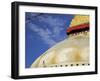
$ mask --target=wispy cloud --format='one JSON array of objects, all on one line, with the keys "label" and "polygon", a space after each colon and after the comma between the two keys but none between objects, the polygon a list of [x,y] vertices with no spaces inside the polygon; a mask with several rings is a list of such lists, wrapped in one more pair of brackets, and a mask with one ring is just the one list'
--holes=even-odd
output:
[{"label": "wispy cloud", "polygon": [[41,28],[34,24],[31,24],[30,29],[31,27],[32,31],[38,33],[36,34],[40,36],[40,37],[44,42],[45,43],[49,45],[50,46],[54,45],[55,43],[56,45],[56,41],[54,41],[51,37],[51,31],[50,33],[49,29],[44,30],[44,29]]},{"label": "wispy cloud", "polygon": [[66,20],[62,20],[62,19],[58,17],[54,17],[51,15],[47,15],[39,17],[39,21],[44,23],[48,24],[51,29],[52,29],[51,33],[52,33],[51,37],[60,38],[62,38],[58,36],[62,36],[60,35],[61,31],[66,30],[66,27],[64,27],[66,22]]}]

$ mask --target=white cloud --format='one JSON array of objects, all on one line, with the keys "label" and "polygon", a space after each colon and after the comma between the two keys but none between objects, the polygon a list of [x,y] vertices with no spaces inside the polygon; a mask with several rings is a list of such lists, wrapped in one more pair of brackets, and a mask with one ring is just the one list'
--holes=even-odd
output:
[{"label": "white cloud", "polygon": [[39,17],[39,21],[45,23],[49,25],[50,28],[51,26],[52,30],[52,35],[53,37],[57,36],[55,37],[60,36],[58,35],[62,32],[61,31],[65,29],[64,27],[64,23],[66,23],[66,21],[60,19],[60,18],[57,17],[53,18],[55,17],[48,15],[50,16],[46,15],[45,16],[41,16]]},{"label": "white cloud", "polygon": [[51,35],[50,37],[51,33],[49,30],[50,29],[47,29],[45,30],[41,28],[34,24],[33,25],[32,23],[30,28],[33,29],[31,30],[37,33],[44,42],[50,46],[54,46],[52,45],[56,44],[56,41],[52,39]]}]

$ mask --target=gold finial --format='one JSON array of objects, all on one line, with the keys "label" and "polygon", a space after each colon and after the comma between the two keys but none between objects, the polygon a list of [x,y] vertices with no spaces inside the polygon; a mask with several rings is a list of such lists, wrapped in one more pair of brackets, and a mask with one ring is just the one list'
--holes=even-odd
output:
[{"label": "gold finial", "polygon": [[70,23],[70,27],[72,27],[82,24],[90,22],[89,21],[89,15],[76,15],[72,20],[71,25]]}]

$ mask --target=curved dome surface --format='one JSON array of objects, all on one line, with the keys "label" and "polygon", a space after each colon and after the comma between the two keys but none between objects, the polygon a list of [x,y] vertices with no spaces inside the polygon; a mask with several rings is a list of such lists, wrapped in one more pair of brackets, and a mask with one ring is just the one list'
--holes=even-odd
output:
[{"label": "curved dome surface", "polygon": [[88,31],[87,33],[84,33],[84,32],[76,36],[72,36],[57,44],[51,48],[49,49],[36,60],[31,66],[32,67],[49,67],[64,66],[72,64],[74,65],[79,64],[88,64],[89,62],[89,35]]}]

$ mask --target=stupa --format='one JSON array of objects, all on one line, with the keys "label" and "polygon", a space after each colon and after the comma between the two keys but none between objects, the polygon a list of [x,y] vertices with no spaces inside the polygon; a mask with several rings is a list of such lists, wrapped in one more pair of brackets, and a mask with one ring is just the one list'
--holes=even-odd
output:
[{"label": "stupa", "polygon": [[39,57],[35,60],[31,66],[31,68],[38,67],[66,67],[77,66],[81,66],[90,65],[89,62],[89,16],[85,15],[75,15],[71,22],[70,26],[69,27],[66,31],[66,33],[68,36],[69,37],[64,40],[58,43],[49,49],[45,52]]}]

